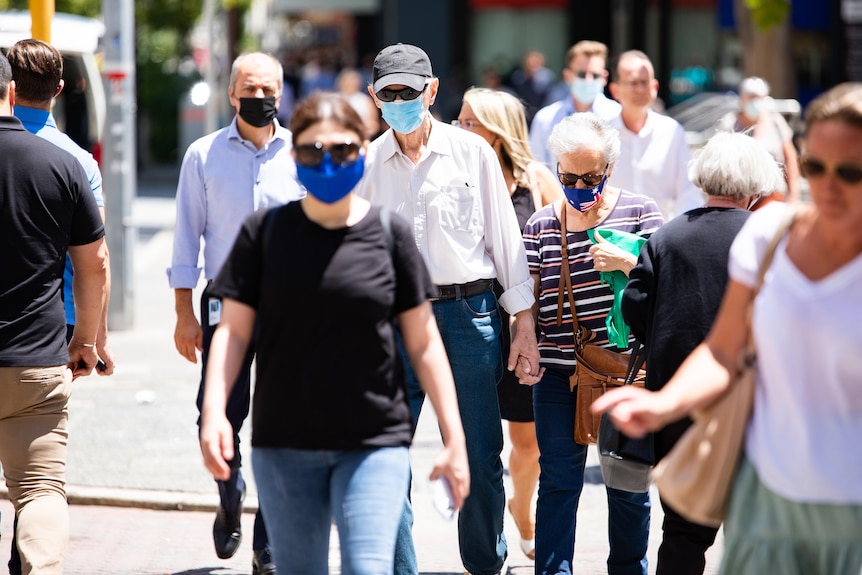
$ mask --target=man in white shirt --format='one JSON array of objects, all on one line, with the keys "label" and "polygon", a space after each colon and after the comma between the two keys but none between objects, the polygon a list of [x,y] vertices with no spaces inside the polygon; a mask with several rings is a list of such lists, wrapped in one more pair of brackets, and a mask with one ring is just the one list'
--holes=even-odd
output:
[{"label": "man in white shirt", "polygon": [[536,159],[544,163],[556,174],[556,160],[550,153],[547,147],[549,137],[554,127],[564,118],[576,112],[593,112],[605,121],[620,114],[621,107],[619,103],[606,97],[603,92],[608,76],[606,65],[608,50],[605,44],[595,41],[585,40],[577,43],[568,50],[566,57],[566,66],[562,72],[564,81],[569,87],[569,93],[566,97],[543,108],[537,112],[531,124],[529,136],[531,151]]},{"label": "man in white shirt", "polygon": [[610,88],[611,94],[622,106],[621,113],[608,122],[620,132],[621,152],[609,181],[610,184],[632,192],[649,196],[657,202],[666,222],[679,214],[704,205],[704,194],[691,183],[688,177],[688,164],[692,156],[685,138],[685,131],[679,123],[670,117],[654,112],[651,108],[657,96],[659,82],[655,79],[653,65],[645,53],[635,50],[621,53],[613,70]]},{"label": "man in white shirt", "polygon": [[[479,136],[434,120],[428,110],[435,100],[439,86],[426,53],[416,46],[397,44],[383,49],[374,60],[373,83],[369,90],[390,129],[369,146],[364,177],[356,193],[395,212],[412,224],[415,240],[438,290],[432,304],[453,372],[467,444],[472,490],[459,515],[459,539],[463,564],[469,573],[496,573],[502,569],[507,553],[503,528],[504,496],[500,455],[503,444],[496,388],[503,366],[499,341],[500,325],[491,279],[496,277],[505,290],[499,301],[514,319],[509,370],[515,368],[524,383],[535,383],[540,375],[538,351],[531,309],[535,299],[519,228],[499,164],[493,149]],[[411,535],[412,509],[407,503],[396,547],[395,573],[418,573]],[[418,419],[424,397],[412,371],[405,361],[414,419]]]}]

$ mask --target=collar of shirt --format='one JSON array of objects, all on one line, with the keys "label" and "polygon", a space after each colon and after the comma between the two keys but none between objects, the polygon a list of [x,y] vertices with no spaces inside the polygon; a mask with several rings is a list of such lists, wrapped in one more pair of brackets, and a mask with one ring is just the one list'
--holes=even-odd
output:
[{"label": "collar of shirt", "polygon": [[[424,159],[432,153],[450,156],[453,155],[453,149],[450,140],[443,134],[442,123],[432,118],[431,121],[431,130],[424,151],[417,164],[421,163]],[[380,159],[385,162],[397,154],[406,157],[402,150],[395,136],[394,130],[390,128],[387,132],[383,134],[377,153]]]},{"label": "collar of shirt", "polygon": [[[292,148],[292,134],[288,129],[283,127],[274,118],[273,122],[275,126],[272,138],[261,148],[261,151],[265,150],[277,140],[282,140],[288,148]],[[253,146],[250,140],[243,138],[238,129],[236,115],[228,127],[228,140],[236,140],[244,144],[248,143]]]},{"label": "collar of shirt", "polygon": [[19,106],[14,106],[13,111],[15,117],[21,120],[22,124],[31,124],[41,126],[47,126],[57,128],[55,120],[52,114],[48,111],[29,107]]}]

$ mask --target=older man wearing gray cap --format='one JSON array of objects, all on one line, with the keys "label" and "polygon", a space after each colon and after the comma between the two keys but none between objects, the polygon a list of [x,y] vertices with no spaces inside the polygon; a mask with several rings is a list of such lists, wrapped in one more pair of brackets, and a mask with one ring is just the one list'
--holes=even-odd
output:
[{"label": "older man wearing gray cap", "polygon": [[[429,112],[440,87],[426,52],[414,45],[396,44],[382,49],[373,64],[373,85],[368,89],[390,129],[371,144],[367,154],[365,175],[356,193],[379,205],[386,206],[412,223],[416,241],[438,290],[432,304],[453,372],[466,438],[471,478],[471,492],[458,518],[462,564],[472,574],[493,574],[501,571],[508,552],[503,531],[504,495],[500,454],[503,443],[496,388],[503,366],[499,341],[500,321],[491,280],[497,278],[505,290],[498,301],[514,319],[508,369],[515,370],[523,383],[532,384],[540,379],[539,358],[531,309],[534,302],[533,287],[516,218],[496,155],[482,137],[434,120]],[[417,573],[416,559],[409,528],[413,512],[407,504],[396,551],[396,573]],[[424,398],[412,370],[405,362],[414,418],[418,419]]]}]

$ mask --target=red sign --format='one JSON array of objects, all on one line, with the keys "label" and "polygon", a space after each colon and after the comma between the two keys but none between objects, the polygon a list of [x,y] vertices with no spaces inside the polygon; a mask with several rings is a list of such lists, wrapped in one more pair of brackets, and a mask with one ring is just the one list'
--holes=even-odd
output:
[{"label": "red sign", "polygon": [[568,5],[568,0],[470,0],[470,5],[472,9],[507,8],[532,9],[541,8],[556,8],[565,9]]}]

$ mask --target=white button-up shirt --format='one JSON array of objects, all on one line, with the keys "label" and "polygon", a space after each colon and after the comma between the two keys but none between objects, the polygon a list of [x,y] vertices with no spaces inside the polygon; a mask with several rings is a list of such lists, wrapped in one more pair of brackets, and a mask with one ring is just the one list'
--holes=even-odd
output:
[{"label": "white button-up shirt", "polygon": [[461,284],[481,279],[497,278],[504,290],[499,303],[512,315],[530,308],[534,301],[533,286],[516,217],[496,155],[484,139],[464,130],[434,120],[426,148],[416,165],[402,152],[391,128],[369,145],[364,176],[356,190],[357,194],[398,214],[412,224],[416,243],[428,268],[433,282],[438,285]]},{"label": "white button-up shirt", "polygon": [[703,205],[706,197],[688,178],[688,165],[692,156],[685,138],[685,131],[679,123],[672,118],[649,110],[645,126],[636,134],[626,128],[620,114],[607,123],[619,131],[621,143],[620,156],[614,166],[609,184],[637,194],[647,195],[656,201],[666,221],[680,214]]},{"label": "white button-up shirt", "polygon": [[244,219],[255,210],[279,205],[302,198],[306,193],[297,180],[295,164],[290,154],[292,147],[290,131],[276,124],[274,137],[259,150],[252,142],[243,139],[238,132],[235,117],[230,125],[195,141],[186,152],[181,168],[176,197],[176,223],[171,267],[167,271],[170,287],[193,289],[197,283],[202,269],[197,266],[202,238],[204,242],[204,270],[206,279],[214,279],[230,251]]}]

